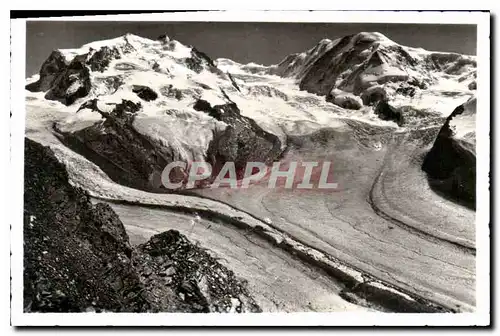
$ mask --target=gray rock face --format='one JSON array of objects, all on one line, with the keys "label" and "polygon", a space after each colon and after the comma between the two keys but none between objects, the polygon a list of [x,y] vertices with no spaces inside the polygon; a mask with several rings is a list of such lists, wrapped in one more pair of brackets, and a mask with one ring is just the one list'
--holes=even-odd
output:
[{"label": "gray rock face", "polygon": [[191,57],[185,59],[185,63],[188,68],[198,73],[200,73],[204,68],[212,72],[220,74],[224,77],[224,73],[219,69],[216,66],[212,59],[205,53],[193,47],[191,51]]},{"label": "gray rock face", "polygon": [[216,119],[224,122],[229,125],[224,131],[214,134],[214,138],[209,147],[207,154],[208,161],[212,164],[214,174],[218,173],[224,164],[229,161],[235,163],[237,177],[242,179],[247,162],[260,162],[268,164],[279,158],[282,152],[281,147],[281,143],[277,136],[265,131],[252,119],[242,116],[239,109],[235,103],[212,106],[206,101],[202,100],[198,100],[194,107],[197,110],[205,112]]},{"label": "gray rock face", "polygon": [[174,229],[154,236],[146,243],[138,246],[138,250],[147,255],[152,271],[148,277],[149,281],[160,278],[171,287],[175,289],[176,294],[186,303],[193,306],[200,312],[257,312],[261,310],[248,293],[246,287],[246,283],[239,280],[235,277],[234,273],[219,263],[204,250],[188,241],[184,236]]},{"label": "gray rock face", "polygon": [[455,131],[451,126],[453,119],[463,114],[465,110],[464,105],[460,105],[449,116],[440,130],[434,143],[431,149],[426,155],[421,168],[428,174],[430,185],[437,191],[471,208],[475,208],[476,190],[476,162],[475,145],[461,139],[455,138]]},{"label": "gray rock face", "polygon": [[146,311],[152,308],[152,304],[140,295],[141,286],[137,275],[130,266],[130,258],[132,251],[128,239],[124,239],[124,228],[115,213],[107,206],[101,205],[93,207],[86,193],[69,185],[67,173],[63,165],[58,162],[51,150],[27,139],[25,145],[24,235],[24,307],[26,312],[79,312],[90,308],[96,311]]},{"label": "gray rock face", "polygon": [[81,312],[85,311],[106,312],[260,312],[259,308],[247,291],[245,282],[238,280],[231,271],[221,265],[201,248],[193,244],[177,231],[168,231],[153,237],[149,242],[137,248],[131,246],[123,224],[108,204],[93,205],[85,192],[70,185],[65,167],[58,161],[50,149],[26,138],[25,145],[24,237],[24,311],[29,312]]},{"label": "gray rock face", "polygon": [[71,105],[79,98],[85,97],[90,92],[91,88],[90,73],[88,68],[85,63],[85,59],[86,55],[81,55],[83,56],[76,57],[69,65],[54,81],[49,91],[46,93],[45,98],[51,100],[56,100],[66,105]]},{"label": "gray rock face", "polygon": [[90,71],[102,71],[107,68],[111,60],[120,58],[120,54],[116,48],[110,48],[105,46],[97,51],[91,49],[88,53],[76,56],[68,65],[63,55],[58,51],[54,51],[43,64],[39,73],[40,76],[38,81],[27,85],[26,89],[33,92],[47,92],[45,98],[51,100],[56,100],[66,105],[71,105],[79,98],[87,96],[92,87],[90,76]]},{"label": "gray rock face", "polygon": [[26,86],[26,89],[33,92],[48,91],[52,87],[54,82],[59,75],[66,69],[68,65],[64,57],[61,52],[56,50],[52,52],[42,65],[39,73],[40,75],[39,80]]},{"label": "gray rock face", "polygon": [[315,93],[322,95],[326,95],[333,89],[335,82],[340,74],[351,66],[348,61],[348,59],[354,56],[356,50],[343,54],[339,62],[332,63],[332,59],[337,56],[342,49],[350,43],[352,35],[344,37],[332,48],[322,55],[309,69],[309,70],[300,83],[300,89]]},{"label": "gray rock face", "polygon": [[108,67],[111,60],[116,59],[121,59],[118,49],[114,48],[110,48],[106,46],[104,46],[94,53],[93,53],[88,62],[92,71],[97,71],[102,72]]}]

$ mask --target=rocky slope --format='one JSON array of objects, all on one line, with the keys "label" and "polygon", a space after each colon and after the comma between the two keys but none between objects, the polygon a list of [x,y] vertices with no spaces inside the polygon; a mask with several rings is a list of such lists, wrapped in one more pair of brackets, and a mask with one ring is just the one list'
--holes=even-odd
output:
[{"label": "rocky slope", "polygon": [[221,265],[202,248],[193,244],[177,231],[172,230],[155,235],[147,243],[132,248],[122,222],[109,206],[101,203],[93,206],[86,192],[70,185],[65,167],[58,161],[50,149],[26,138],[25,148],[24,237],[24,307],[26,312],[61,312],[102,311],[125,312],[259,312],[259,308],[248,294],[245,283],[236,278],[232,271]]},{"label": "rocky slope", "polygon": [[425,157],[422,168],[428,174],[430,185],[439,191],[457,201],[475,209],[476,179],[475,119],[476,111],[476,98],[474,97],[457,107],[449,116],[440,130],[434,143],[431,149]]}]

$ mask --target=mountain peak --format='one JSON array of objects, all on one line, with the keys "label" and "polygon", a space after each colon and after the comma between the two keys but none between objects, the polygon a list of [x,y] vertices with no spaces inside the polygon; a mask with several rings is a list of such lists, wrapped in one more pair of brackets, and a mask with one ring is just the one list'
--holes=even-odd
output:
[{"label": "mountain peak", "polygon": [[360,32],[353,37],[354,42],[359,43],[364,42],[366,43],[383,42],[394,44],[396,43],[381,33],[379,32]]}]

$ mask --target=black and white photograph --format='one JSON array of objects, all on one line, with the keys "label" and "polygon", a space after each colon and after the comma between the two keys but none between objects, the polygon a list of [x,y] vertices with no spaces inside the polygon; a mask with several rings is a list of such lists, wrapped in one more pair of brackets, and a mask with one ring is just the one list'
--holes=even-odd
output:
[{"label": "black and white photograph", "polygon": [[490,323],[489,216],[490,125],[489,12],[380,13],[375,17],[362,12],[341,13],[335,12],[283,13],[274,20],[270,11],[240,17],[229,12],[180,13],[106,15],[12,20],[11,148],[15,146],[20,190],[13,190],[12,259],[12,312],[15,325],[340,325],[485,325]]}]

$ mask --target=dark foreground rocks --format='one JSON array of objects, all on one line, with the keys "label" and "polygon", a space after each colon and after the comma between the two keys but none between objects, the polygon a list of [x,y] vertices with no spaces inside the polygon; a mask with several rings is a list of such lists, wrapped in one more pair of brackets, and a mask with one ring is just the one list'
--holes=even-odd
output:
[{"label": "dark foreground rocks", "polygon": [[171,230],[155,236],[147,243],[138,247],[131,246],[124,227],[119,218],[107,204],[92,205],[86,192],[70,185],[65,167],[58,161],[50,149],[26,138],[25,147],[24,236],[24,311],[29,312],[173,312],[256,312],[261,311],[248,293],[244,282],[236,278],[232,271],[221,265],[202,248],[193,244],[177,231]]}]

